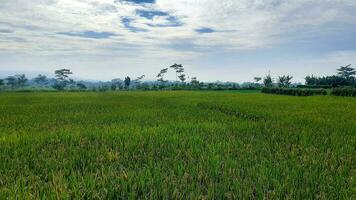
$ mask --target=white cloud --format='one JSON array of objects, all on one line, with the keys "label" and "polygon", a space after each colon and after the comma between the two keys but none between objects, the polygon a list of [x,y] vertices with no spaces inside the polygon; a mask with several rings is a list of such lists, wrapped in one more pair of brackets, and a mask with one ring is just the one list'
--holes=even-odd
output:
[{"label": "white cloud", "polygon": [[[280,40],[282,35],[307,27],[314,28],[330,22],[346,21],[351,22],[356,20],[356,15],[346,8],[355,6],[354,1],[342,0],[300,0],[296,1],[266,0],[227,0],[223,1],[209,0],[194,1],[190,0],[173,1],[169,0],[157,0],[156,4],[147,6],[136,4],[124,3],[112,0],[47,0],[43,1],[11,0],[5,0],[0,8],[0,17],[3,27],[15,29],[11,37],[18,37],[27,40],[28,48],[41,49],[40,43],[56,43],[60,50],[65,46],[72,45],[76,47],[75,42],[84,43],[82,47],[91,49],[92,45],[86,45],[87,41],[80,38],[74,38],[63,40],[63,37],[55,35],[56,32],[87,31],[112,32],[121,36],[110,38],[112,42],[123,40],[136,44],[149,45],[155,45],[169,42],[176,39],[191,39],[196,45],[225,45],[236,48],[254,48],[272,44],[276,41]],[[167,17],[155,17],[151,20],[137,16],[136,9],[157,10],[166,11],[180,20],[184,26],[176,27],[151,27],[146,25],[147,23],[164,25],[168,23]],[[124,26],[121,21],[124,16],[132,19],[131,25],[140,28],[149,30],[149,32],[133,33]],[[215,33],[200,35],[193,30],[206,26],[217,31]],[[3,42],[0,48],[5,49],[9,44]],[[92,40],[99,45],[102,41]],[[16,45],[14,45],[11,49],[16,49]],[[20,50],[27,50],[20,46]],[[6,36],[2,36],[3,41]]]},{"label": "white cloud", "polygon": [[[317,36],[326,32],[333,32],[338,31],[332,24],[356,25],[356,1],[352,0],[203,0],[157,0],[155,4],[137,4],[114,0],[1,0],[0,7],[0,30],[12,30],[0,32],[0,53],[24,53],[38,55],[115,55],[125,60],[132,59],[153,59],[152,64],[159,60],[165,59],[172,60],[187,60],[196,58],[204,54],[214,53],[218,48],[232,51],[257,49],[269,47],[282,43],[294,37],[309,35]],[[109,32],[116,35],[108,38],[98,39],[62,35],[57,33],[70,32],[87,32],[85,31],[102,32]],[[152,20],[138,15],[136,10],[157,11],[168,12],[169,16],[154,16]],[[148,31],[142,32],[133,32],[121,21],[125,18],[130,19],[130,26]],[[195,31],[200,28],[209,28],[216,31],[211,33],[201,34]],[[173,20],[177,20],[182,26],[169,26]]]}]

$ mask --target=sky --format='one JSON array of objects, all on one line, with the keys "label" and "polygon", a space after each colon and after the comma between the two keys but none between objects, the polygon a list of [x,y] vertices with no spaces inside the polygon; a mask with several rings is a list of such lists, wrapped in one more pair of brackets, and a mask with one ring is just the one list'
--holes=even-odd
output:
[{"label": "sky", "polygon": [[[189,77],[196,77],[202,81],[229,81],[242,82],[253,81],[253,77],[262,77],[270,72],[272,76],[293,75],[295,82],[303,82],[305,75],[334,75],[337,67],[351,64],[356,68],[356,0],[30,0],[0,0],[0,78],[17,73],[25,73],[30,77],[40,73],[52,76],[55,69],[68,68],[72,70],[76,78],[88,80],[109,80],[127,76],[136,77],[145,74],[147,80],[154,80],[159,71],[175,63],[183,64]],[[169,72],[167,79],[174,79],[174,72]]]}]

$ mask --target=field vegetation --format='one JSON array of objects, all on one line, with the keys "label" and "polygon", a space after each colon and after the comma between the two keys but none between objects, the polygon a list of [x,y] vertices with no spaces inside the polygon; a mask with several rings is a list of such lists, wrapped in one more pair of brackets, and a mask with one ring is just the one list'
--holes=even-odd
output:
[{"label": "field vegetation", "polygon": [[162,92],[108,92],[4,93],[0,93],[0,199],[69,199],[233,199],[356,199],[355,189],[356,103],[355,98],[328,96],[298,97],[253,93],[160,91]]},{"label": "field vegetation", "polygon": [[323,95],[327,95],[327,91],[324,89],[312,89],[306,88],[302,89],[298,88],[299,89],[293,88],[279,88],[267,87],[262,89],[262,93],[275,94],[285,95],[300,96],[304,96]]}]

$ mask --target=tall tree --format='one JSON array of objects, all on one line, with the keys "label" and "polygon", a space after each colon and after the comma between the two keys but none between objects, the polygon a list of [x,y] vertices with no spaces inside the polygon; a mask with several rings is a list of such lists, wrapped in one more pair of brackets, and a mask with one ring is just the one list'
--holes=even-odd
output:
[{"label": "tall tree", "polygon": [[172,64],[174,65],[170,66],[170,68],[174,69],[174,70],[176,74],[176,82],[177,80],[178,78],[182,83],[186,80],[185,76],[186,76],[184,73],[184,69],[183,65],[179,64]]},{"label": "tall tree", "polygon": [[164,85],[166,81],[167,82],[168,81],[164,80],[164,77],[168,70],[168,68],[163,68],[165,69],[162,69],[156,77],[159,78],[156,80],[162,84],[160,85]]},{"label": "tall tree", "polygon": [[171,68],[175,71],[176,75],[176,82],[178,77],[178,72],[177,72],[179,68],[179,65],[175,63],[175,64],[172,65],[168,68]]},{"label": "tall tree", "polygon": [[273,85],[273,80],[270,74],[268,74],[263,80],[264,86],[267,87],[272,87]]},{"label": "tall tree", "polygon": [[73,74],[70,69],[59,69],[61,70],[57,70],[56,69],[55,74],[56,79],[61,80],[67,80],[69,79],[69,75]]},{"label": "tall tree", "polygon": [[180,74],[178,77],[182,83],[184,83],[186,79],[186,75],[184,74]]},{"label": "tall tree", "polygon": [[124,83],[125,89],[128,89],[131,83],[131,79],[128,75],[124,80]]},{"label": "tall tree", "polygon": [[70,76],[68,75],[74,74],[69,70],[71,69],[60,69],[55,71],[55,80],[56,80],[53,86],[53,88],[57,89],[58,90],[64,90],[65,87],[69,84],[74,83],[74,81],[68,77]]},{"label": "tall tree", "polygon": [[179,80],[183,83],[185,82],[186,78],[185,79],[186,74],[185,76],[184,71],[185,71],[183,65],[179,64],[181,65],[178,65],[178,67],[176,71],[176,72],[178,75]]},{"label": "tall tree", "polygon": [[339,67],[341,68],[337,69],[338,73],[338,75],[346,79],[349,79],[355,75],[356,75],[356,70],[354,68],[350,67],[352,65],[350,64],[346,66],[341,66]]},{"label": "tall tree", "polygon": [[0,86],[4,85],[4,80],[2,79],[0,79]]}]

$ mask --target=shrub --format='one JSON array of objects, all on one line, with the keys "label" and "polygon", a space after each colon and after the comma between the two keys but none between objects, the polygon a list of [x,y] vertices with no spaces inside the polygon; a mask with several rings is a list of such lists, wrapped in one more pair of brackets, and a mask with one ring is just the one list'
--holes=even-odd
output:
[{"label": "shrub", "polygon": [[356,88],[334,88],[333,90],[332,88],[331,94],[337,96],[351,96],[356,97]]},{"label": "shrub", "polygon": [[322,95],[326,95],[327,93],[328,92],[324,89],[303,89],[285,88],[277,88],[273,87],[275,88],[264,88],[262,89],[262,93],[275,94],[285,95],[300,96],[305,96]]},{"label": "shrub", "polygon": [[298,85],[297,88],[301,88],[314,89],[318,89],[322,88],[323,89],[330,89],[333,87],[330,85]]}]

